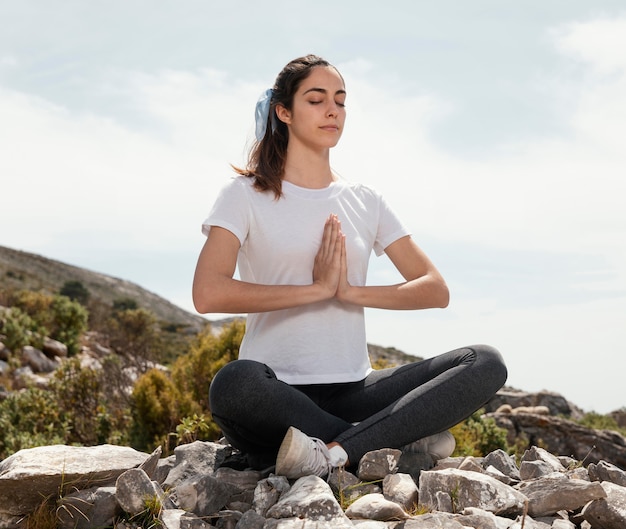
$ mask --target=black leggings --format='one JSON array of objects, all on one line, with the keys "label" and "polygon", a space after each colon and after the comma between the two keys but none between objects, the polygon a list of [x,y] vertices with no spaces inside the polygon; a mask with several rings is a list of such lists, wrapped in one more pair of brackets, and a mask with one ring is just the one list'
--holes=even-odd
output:
[{"label": "black leggings", "polygon": [[229,363],[218,372],[211,384],[209,398],[213,418],[231,445],[250,456],[250,461],[259,459],[259,468],[274,458],[288,427],[294,426],[310,436],[319,438],[326,442],[336,441],[342,445],[352,464],[356,464],[366,452],[382,448],[398,448],[422,438],[448,429],[466,418],[486,403],[506,383],[507,371],[499,352],[490,346],[473,345],[408,365],[373,371],[363,380],[357,382],[293,386],[278,380],[270,367],[256,361],[240,360]]}]

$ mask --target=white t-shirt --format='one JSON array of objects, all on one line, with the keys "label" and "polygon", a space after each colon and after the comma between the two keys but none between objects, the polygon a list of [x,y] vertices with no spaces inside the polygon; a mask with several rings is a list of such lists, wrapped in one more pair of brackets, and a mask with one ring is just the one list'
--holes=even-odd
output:
[{"label": "white t-shirt", "polygon": [[[367,186],[338,181],[323,189],[301,188],[286,181],[282,183],[283,196],[276,200],[273,192],[260,192],[255,189],[251,178],[236,175],[223,187],[208,217],[203,224],[203,233],[208,235],[211,226],[219,226],[232,232],[242,244],[237,258],[240,280],[265,285],[308,285],[312,283],[313,262],[320,245],[325,221],[332,212],[338,216],[345,236],[348,265],[348,281],[355,286],[365,285],[369,258],[372,250],[380,256],[388,245],[409,233],[379,194]],[[294,308],[248,315],[245,335],[240,348],[239,358],[252,359],[270,365],[279,379],[291,384],[312,384],[360,381],[371,371],[366,340],[363,308],[330,300]]]}]

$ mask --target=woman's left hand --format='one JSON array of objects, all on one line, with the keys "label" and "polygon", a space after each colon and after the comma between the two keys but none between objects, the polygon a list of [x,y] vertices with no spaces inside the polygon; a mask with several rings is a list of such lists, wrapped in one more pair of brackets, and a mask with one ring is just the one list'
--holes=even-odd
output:
[{"label": "woman's left hand", "polygon": [[340,301],[349,302],[349,294],[351,287],[348,281],[346,243],[345,234],[341,234],[342,238],[341,245],[341,264],[339,281],[335,297]]}]

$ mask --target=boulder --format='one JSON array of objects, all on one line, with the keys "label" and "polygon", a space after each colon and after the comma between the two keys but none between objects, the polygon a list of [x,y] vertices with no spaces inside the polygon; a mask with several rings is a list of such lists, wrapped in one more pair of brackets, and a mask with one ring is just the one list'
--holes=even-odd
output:
[{"label": "boulder", "polygon": [[120,474],[143,463],[148,455],[128,447],[105,445],[90,447],[79,447],[60,445],[53,445],[22,450],[0,462],[0,513],[14,515],[23,515],[31,513],[44,499],[51,497],[61,497],[70,491],[92,487],[113,485]]}]

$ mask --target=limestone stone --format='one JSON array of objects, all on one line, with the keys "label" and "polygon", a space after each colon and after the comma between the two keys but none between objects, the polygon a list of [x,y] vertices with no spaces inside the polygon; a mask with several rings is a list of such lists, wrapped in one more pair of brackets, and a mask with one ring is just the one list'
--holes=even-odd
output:
[{"label": "limestone stone", "polygon": [[621,486],[607,481],[600,484],[606,493],[606,497],[598,499],[587,504],[582,511],[582,515],[586,521],[590,524],[593,529],[623,529],[626,525],[626,487]]},{"label": "limestone stone", "polygon": [[589,478],[593,481],[608,481],[621,486],[626,486],[626,472],[618,467],[606,461],[601,461],[596,464],[591,463],[588,467]]},{"label": "limestone stone", "polygon": [[521,513],[525,502],[527,498],[520,492],[509,486],[489,476],[483,474],[455,469],[445,469],[440,471],[434,471],[421,472],[419,487],[419,503],[436,509],[437,503],[436,495],[438,491],[443,491],[449,494],[453,502],[455,511],[460,511],[467,507],[477,507],[497,515]]},{"label": "limestone stone", "polygon": [[324,480],[316,476],[305,476],[297,480],[288,491],[284,493],[278,502],[267,511],[267,518],[290,518],[295,517],[316,520],[328,520],[345,517],[345,516],[330,487]]},{"label": "limestone stone", "polygon": [[361,459],[358,466],[357,475],[360,479],[366,481],[381,480],[387,475],[397,471],[399,461],[402,451],[395,449],[381,449],[366,453]]},{"label": "limestone stone", "polygon": [[346,511],[346,515],[350,518],[360,518],[383,521],[392,520],[401,520],[409,518],[408,513],[398,504],[385,498],[382,494],[368,494],[361,497],[351,504]]},{"label": "limestone stone", "polygon": [[22,450],[0,462],[0,513],[19,515],[30,514],[43,498],[63,496],[69,490],[89,488],[97,485],[102,486],[113,485],[120,474],[129,469],[137,466],[144,462],[148,455],[128,447],[109,445],[102,445],[91,447],[80,447],[60,445],[52,445]]},{"label": "limestone stone", "polygon": [[116,499],[116,487],[94,487],[73,492],[65,496],[59,500],[57,511],[59,529],[90,529],[94,527],[103,527],[110,526],[116,518],[123,512]]},{"label": "limestone stone", "polygon": [[526,482],[521,483],[517,489],[529,499],[528,513],[532,516],[536,517],[552,515],[560,510],[572,510],[580,508],[590,501],[606,497],[606,493],[600,484],[596,482],[589,482],[582,480],[570,479],[562,474],[554,473],[549,476]]},{"label": "limestone stone", "polygon": [[416,485],[411,476],[407,474],[396,473],[387,475],[383,480],[383,494],[385,498],[396,503],[401,506],[406,510],[411,510],[418,504],[418,490]]}]

